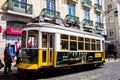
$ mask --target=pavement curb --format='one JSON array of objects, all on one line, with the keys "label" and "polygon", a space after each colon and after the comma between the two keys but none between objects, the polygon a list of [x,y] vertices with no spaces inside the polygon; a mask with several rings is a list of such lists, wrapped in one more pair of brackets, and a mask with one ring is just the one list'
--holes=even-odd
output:
[{"label": "pavement curb", "polygon": [[119,62],[120,60],[120,59],[114,60],[116,59],[111,58],[113,59],[106,59],[105,62],[108,63],[115,62]]}]

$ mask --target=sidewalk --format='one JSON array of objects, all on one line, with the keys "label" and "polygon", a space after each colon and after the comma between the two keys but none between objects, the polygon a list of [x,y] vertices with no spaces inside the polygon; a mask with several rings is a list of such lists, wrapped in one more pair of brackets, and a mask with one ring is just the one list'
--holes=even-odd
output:
[{"label": "sidewalk", "polygon": [[109,63],[116,62],[120,62],[120,58],[117,58],[116,60],[113,58],[108,59],[110,60],[106,59],[105,62],[105,63]]},{"label": "sidewalk", "polygon": [[[13,66],[17,63],[13,62],[12,65],[11,70],[13,71],[10,73],[8,71],[8,74],[11,74],[17,73],[17,67],[15,67]],[[0,68],[0,75],[4,75],[4,66],[1,70]]]}]

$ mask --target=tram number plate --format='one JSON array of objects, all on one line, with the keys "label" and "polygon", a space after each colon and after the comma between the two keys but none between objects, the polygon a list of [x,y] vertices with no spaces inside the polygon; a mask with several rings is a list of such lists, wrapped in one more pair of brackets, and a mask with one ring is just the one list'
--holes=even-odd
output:
[{"label": "tram number plate", "polygon": [[101,53],[95,53],[95,58],[101,57]]}]

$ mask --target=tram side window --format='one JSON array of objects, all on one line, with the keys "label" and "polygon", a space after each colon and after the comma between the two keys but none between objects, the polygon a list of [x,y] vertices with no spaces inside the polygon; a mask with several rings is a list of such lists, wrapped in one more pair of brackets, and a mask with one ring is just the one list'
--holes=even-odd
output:
[{"label": "tram side window", "polygon": [[61,35],[61,49],[67,50],[68,48],[68,43],[69,39],[68,41],[68,35]]},{"label": "tram side window", "polygon": [[22,34],[22,47],[26,47],[26,31],[23,31]]},{"label": "tram side window", "polygon": [[70,50],[77,50],[77,37],[75,36],[70,36]]},{"label": "tram side window", "polygon": [[47,34],[42,34],[42,48],[47,48]]},{"label": "tram side window", "polygon": [[85,50],[90,50],[90,39],[89,38],[85,38]]},{"label": "tram side window", "polygon": [[101,50],[100,45],[100,40],[96,40],[97,48],[97,50]]},{"label": "tram side window", "polygon": [[28,39],[27,43],[27,47],[30,48],[38,48],[38,38],[39,40],[38,35],[38,31],[36,30],[29,30],[28,33],[28,37],[27,41]]},{"label": "tram side window", "polygon": [[84,50],[84,38],[80,37],[78,37],[78,50]]},{"label": "tram side window", "polygon": [[96,39],[91,39],[91,50],[96,50],[95,45],[96,45],[95,40]]}]

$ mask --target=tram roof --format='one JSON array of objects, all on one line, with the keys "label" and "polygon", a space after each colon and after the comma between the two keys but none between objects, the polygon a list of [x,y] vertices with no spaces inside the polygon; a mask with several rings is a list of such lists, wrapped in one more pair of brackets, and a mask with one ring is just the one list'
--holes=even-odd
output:
[{"label": "tram roof", "polygon": [[64,30],[78,33],[90,35],[99,37],[104,38],[104,37],[98,34],[87,32],[76,29],[63,26],[50,23],[46,23],[43,22],[39,23],[28,23],[27,26],[23,27],[23,29],[27,29],[25,28],[30,29],[34,29],[32,28],[36,29],[34,28],[47,27],[54,28]]}]

